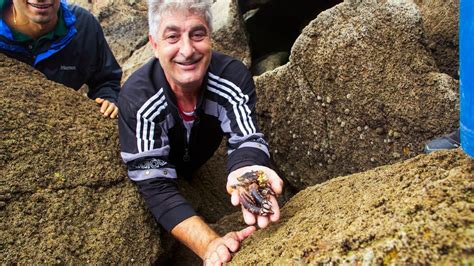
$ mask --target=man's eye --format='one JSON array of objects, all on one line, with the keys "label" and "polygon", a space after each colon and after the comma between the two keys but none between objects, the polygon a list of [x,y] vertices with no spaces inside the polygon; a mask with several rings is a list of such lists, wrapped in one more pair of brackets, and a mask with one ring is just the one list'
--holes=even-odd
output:
[{"label": "man's eye", "polygon": [[196,41],[200,41],[204,39],[207,35],[206,34],[202,32],[200,32],[192,34],[191,39],[192,37],[192,40]]},{"label": "man's eye", "polygon": [[177,42],[179,38],[178,35],[169,35],[164,38],[169,42]]}]

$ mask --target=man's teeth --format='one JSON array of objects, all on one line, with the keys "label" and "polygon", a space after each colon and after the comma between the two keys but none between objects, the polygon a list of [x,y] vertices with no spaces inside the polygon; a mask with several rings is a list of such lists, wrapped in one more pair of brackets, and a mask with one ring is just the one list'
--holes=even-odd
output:
[{"label": "man's teeth", "polygon": [[27,3],[30,5],[36,8],[43,9],[47,8],[51,6],[51,4],[39,4]]}]

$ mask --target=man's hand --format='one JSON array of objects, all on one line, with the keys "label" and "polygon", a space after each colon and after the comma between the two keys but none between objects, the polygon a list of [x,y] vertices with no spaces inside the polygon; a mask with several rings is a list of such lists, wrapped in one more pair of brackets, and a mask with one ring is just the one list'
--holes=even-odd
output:
[{"label": "man's hand", "polygon": [[100,111],[104,117],[116,118],[118,115],[118,111],[119,113],[118,107],[113,103],[107,100],[100,98],[96,98],[95,100],[100,106],[101,104]]},{"label": "man's hand", "polygon": [[206,252],[204,256],[204,266],[213,265],[221,265],[226,262],[230,261],[232,257],[232,253],[236,252],[240,246],[240,242],[252,234],[256,229],[254,226],[250,226],[238,232],[231,232],[227,233],[224,237],[220,237],[215,239],[211,241],[207,248]]},{"label": "man's hand", "polygon": [[[247,172],[260,170],[264,172],[268,177],[268,181],[270,185],[274,192],[278,195],[282,193],[283,182],[280,178],[276,173],[276,172],[269,168],[264,166],[254,165],[240,168],[230,173],[228,177],[227,186],[227,190],[230,195],[231,193],[231,201],[234,206],[240,205],[240,198],[238,194],[237,190],[232,189],[232,185],[238,184],[237,178],[241,176]],[[255,215],[251,213],[246,209],[242,205],[242,211],[244,220],[248,225],[252,225],[257,223],[260,228],[264,228],[271,222],[275,222],[279,220],[280,216],[280,212],[277,200],[274,196],[270,196],[270,200],[272,204],[272,210],[274,213],[268,216]]]}]

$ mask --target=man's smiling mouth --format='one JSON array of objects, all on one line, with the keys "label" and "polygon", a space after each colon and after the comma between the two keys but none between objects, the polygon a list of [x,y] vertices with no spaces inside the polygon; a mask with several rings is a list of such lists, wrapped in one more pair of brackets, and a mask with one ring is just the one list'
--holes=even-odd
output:
[{"label": "man's smiling mouth", "polygon": [[182,62],[176,62],[177,64],[186,66],[195,64],[199,62],[201,60],[197,59],[199,60],[186,61]]},{"label": "man's smiling mouth", "polygon": [[53,4],[49,4],[37,3],[33,3],[27,2],[27,4],[35,8],[40,9],[46,9],[52,6],[53,6]]}]

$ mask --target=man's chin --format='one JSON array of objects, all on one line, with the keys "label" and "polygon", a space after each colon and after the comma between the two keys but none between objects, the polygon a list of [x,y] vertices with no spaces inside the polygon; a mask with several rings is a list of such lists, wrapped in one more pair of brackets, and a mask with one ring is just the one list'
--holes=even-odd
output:
[{"label": "man's chin", "polygon": [[190,89],[197,89],[201,86],[202,82],[202,79],[190,78],[181,79],[178,83],[181,86],[179,87]]},{"label": "man's chin", "polygon": [[42,17],[34,17],[30,20],[33,22],[40,25],[44,25],[49,24],[52,20],[51,18],[47,17],[48,18]]}]

